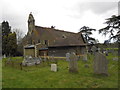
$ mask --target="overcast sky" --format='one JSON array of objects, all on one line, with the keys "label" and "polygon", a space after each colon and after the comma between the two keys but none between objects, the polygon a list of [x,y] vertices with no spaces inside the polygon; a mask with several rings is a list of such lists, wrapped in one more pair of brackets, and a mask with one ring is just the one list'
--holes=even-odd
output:
[{"label": "overcast sky", "polygon": [[[94,28],[98,30],[106,26],[106,24],[102,24],[105,22],[105,19],[110,17],[113,15],[117,15],[118,13],[118,1],[120,0],[89,0],[92,2],[88,2],[88,0],[2,0],[0,2],[0,10],[2,14],[1,19],[0,17],[0,22],[1,24],[3,20],[7,20],[12,28],[13,29],[19,29],[25,33],[26,34],[28,30],[27,22],[29,13],[32,12],[33,15],[35,19],[35,23],[37,26],[50,27],[53,25],[57,29],[73,32],[78,32],[81,27],[84,26],[88,26],[92,28]],[[98,32],[94,32],[93,37],[97,39],[99,39],[100,42],[102,42],[108,38],[105,37],[101,37],[101,35],[98,35]]]}]

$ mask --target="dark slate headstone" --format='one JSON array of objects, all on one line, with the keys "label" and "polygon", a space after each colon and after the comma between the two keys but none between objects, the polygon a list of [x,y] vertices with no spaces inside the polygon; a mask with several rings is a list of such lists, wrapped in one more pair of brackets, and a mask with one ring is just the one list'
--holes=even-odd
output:
[{"label": "dark slate headstone", "polygon": [[94,73],[97,74],[102,74],[108,76],[108,67],[107,64],[108,66],[108,61],[104,55],[104,54],[101,53],[101,52],[97,52],[95,53],[94,62]]},{"label": "dark slate headstone", "polygon": [[69,64],[69,72],[74,72],[72,73],[76,72],[74,73],[78,72],[78,66],[77,61],[77,57],[73,51],[72,53],[70,53],[69,61],[70,59]]}]

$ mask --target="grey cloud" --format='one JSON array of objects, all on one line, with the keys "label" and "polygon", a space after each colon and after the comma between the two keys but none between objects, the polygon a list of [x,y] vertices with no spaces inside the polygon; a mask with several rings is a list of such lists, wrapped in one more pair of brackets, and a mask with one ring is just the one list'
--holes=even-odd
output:
[{"label": "grey cloud", "polygon": [[25,32],[27,31],[27,25],[26,27],[27,18],[25,18],[24,14],[17,13],[14,11],[7,11],[6,13],[5,9],[2,13],[2,18],[1,22],[5,20],[6,21],[8,21],[12,29],[19,29]]},{"label": "grey cloud", "polygon": [[120,2],[119,0],[118,9],[118,13],[120,16]]},{"label": "grey cloud", "polygon": [[78,10],[83,11],[87,10],[91,10],[95,13],[97,14],[101,14],[105,13],[110,10],[114,9],[118,7],[118,3],[116,2],[85,2],[87,3],[83,2],[85,3],[79,3],[78,6]]},{"label": "grey cloud", "polygon": [[85,11],[90,10],[94,13],[99,15],[104,14],[105,14],[109,11],[116,9],[117,11],[118,6],[118,2],[82,2],[78,3],[73,7],[70,9],[68,10],[79,12],[76,14],[72,13],[72,14],[68,16],[72,17],[79,18],[83,15]]},{"label": "grey cloud", "polygon": [[85,8],[82,8],[82,10],[88,10],[88,9],[93,11],[94,13],[98,14],[102,14],[106,13],[106,12],[114,9],[117,8],[118,4],[117,2],[88,2],[90,3],[86,3],[80,4],[82,5],[78,7],[81,8],[81,6]]}]

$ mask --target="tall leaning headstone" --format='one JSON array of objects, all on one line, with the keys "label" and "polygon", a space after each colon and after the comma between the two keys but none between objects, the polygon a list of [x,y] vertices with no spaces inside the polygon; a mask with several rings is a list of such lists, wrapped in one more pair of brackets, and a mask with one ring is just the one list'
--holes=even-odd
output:
[{"label": "tall leaning headstone", "polygon": [[72,52],[70,53],[69,62],[69,72],[76,73],[78,72],[78,66],[77,61],[77,57],[74,52]]},{"label": "tall leaning headstone", "polygon": [[100,52],[96,52],[94,58],[94,72],[95,74],[99,74],[108,76],[108,61],[104,55],[105,54],[103,54]]}]

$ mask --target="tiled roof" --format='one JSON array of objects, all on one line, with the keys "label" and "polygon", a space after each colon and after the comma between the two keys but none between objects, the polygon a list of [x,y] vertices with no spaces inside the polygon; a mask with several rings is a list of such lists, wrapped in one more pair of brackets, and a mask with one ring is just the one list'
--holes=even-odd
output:
[{"label": "tiled roof", "polygon": [[35,34],[37,31],[36,37],[37,35],[40,39],[45,40],[49,40],[54,42],[50,42],[48,47],[64,46],[77,46],[86,45],[84,41],[81,33],[76,33],[65,31],[52,28],[43,27],[37,26],[35,26],[35,32],[34,30]]}]

